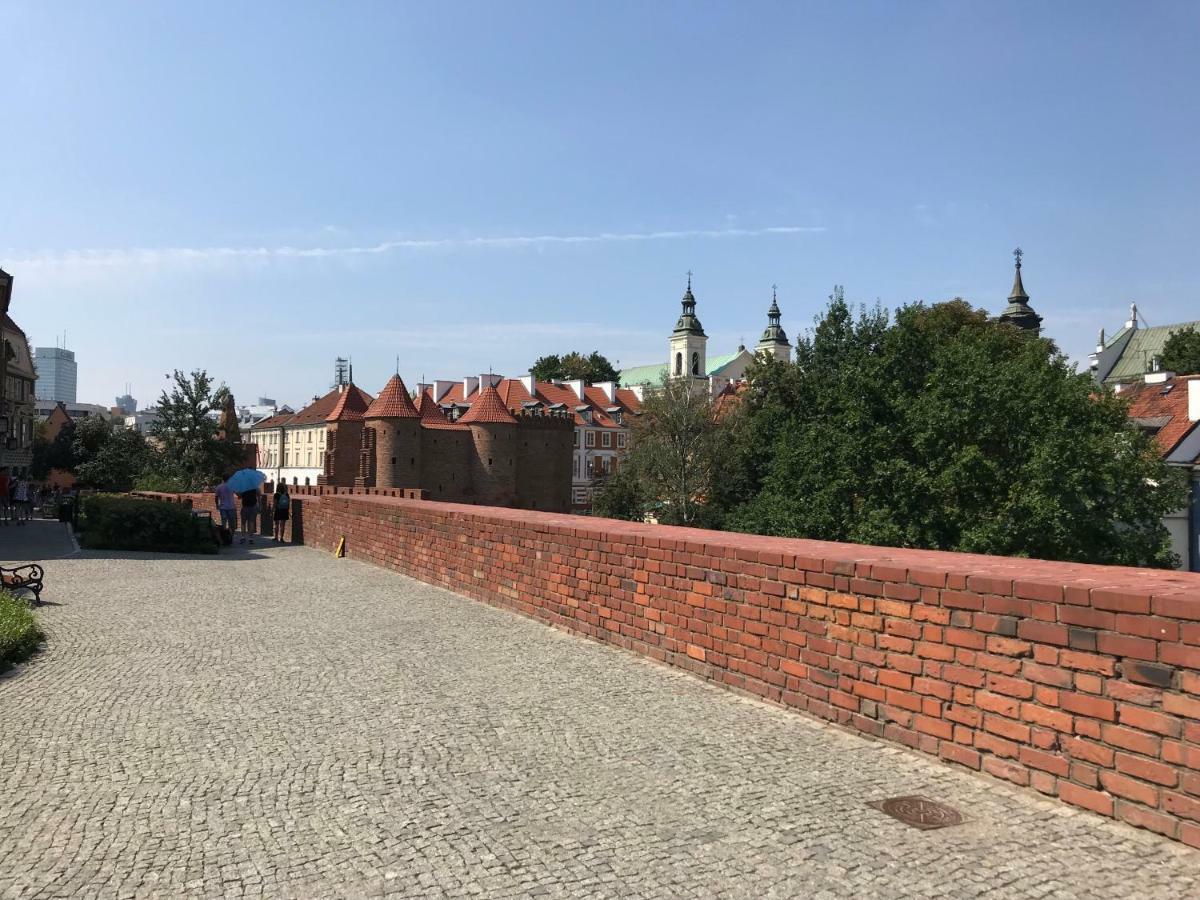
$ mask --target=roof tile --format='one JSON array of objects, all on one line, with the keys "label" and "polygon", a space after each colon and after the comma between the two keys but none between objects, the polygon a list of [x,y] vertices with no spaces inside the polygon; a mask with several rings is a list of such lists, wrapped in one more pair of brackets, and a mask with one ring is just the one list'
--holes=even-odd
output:
[{"label": "roof tile", "polygon": [[376,399],[364,413],[364,418],[372,419],[377,418],[418,418],[419,414],[399,374],[392,376]]}]

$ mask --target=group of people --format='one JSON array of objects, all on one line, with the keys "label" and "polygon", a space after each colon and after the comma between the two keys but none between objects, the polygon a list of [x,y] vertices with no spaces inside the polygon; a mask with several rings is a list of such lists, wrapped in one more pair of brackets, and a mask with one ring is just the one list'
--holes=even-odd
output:
[{"label": "group of people", "polygon": [[[253,544],[259,529],[260,510],[266,505],[264,496],[259,488],[235,492],[226,481],[214,487],[221,524],[233,534],[239,543]],[[273,541],[284,542],[285,529],[290,518],[290,497],[287,484],[281,481],[275,487],[270,508],[273,524]],[[241,531],[238,530],[239,516],[239,502]]]},{"label": "group of people", "polygon": [[[20,526],[33,517],[34,507],[41,504],[50,491],[43,486],[32,483],[22,471],[16,470],[10,474],[9,467],[0,467],[0,523],[6,526],[13,522]],[[56,486],[53,491],[56,498],[60,488]]]}]

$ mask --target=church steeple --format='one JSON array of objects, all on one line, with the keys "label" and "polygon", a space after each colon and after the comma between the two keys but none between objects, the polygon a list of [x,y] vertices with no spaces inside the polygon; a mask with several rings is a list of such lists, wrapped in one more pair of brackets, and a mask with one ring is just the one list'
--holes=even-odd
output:
[{"label": "church steeple", "polygon": [[783,361],[790,359],[791,346],[784,330],[781,325],[781,313],[777,300],[777,286],[772,284],[772,303],[768,311],[768,324],[755,348],[757,353],[773,357]]},{"label": "church steeple", "polygon": [[687,274],[687,287],[681,301],[682,311],[674,330],[673,334],[691,334],[705,336],[701,323],[695,314],[696,301],[692,292],[691,281],[692,274],[689,270]]},{"label": "church steeple", "polygon": [[998,321],[1009,324],[1036,335],[1040,333],[1042,318],[1029,306],[1029,297],[1024,288],[1021,273],[1023,251],[1018,247],[1013,252],[1015,260],[1015,271],[1013,287],[1008,299],[1009,303],[998,317]]}]

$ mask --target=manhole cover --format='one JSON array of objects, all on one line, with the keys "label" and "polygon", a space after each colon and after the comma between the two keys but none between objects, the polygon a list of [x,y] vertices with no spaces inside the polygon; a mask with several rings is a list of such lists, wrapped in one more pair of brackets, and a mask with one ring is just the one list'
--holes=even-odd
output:
[{"label": "manhole cover", "polygon": [[920,829],[928,830],[961,824],[963,820],[962,815],[952,808],[920,796],[909,796],[876,801],[868,804],[905,823]]}]

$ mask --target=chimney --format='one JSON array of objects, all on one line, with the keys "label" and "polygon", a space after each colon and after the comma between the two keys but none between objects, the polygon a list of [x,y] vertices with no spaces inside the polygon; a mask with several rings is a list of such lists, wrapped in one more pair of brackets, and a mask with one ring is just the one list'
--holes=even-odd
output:
[{"label": "chimney", "polygon": [[583,379],[566,380],[564,384],[572,390],[580,401],[584,401],[585,397],[584,393],[585,383]]},{"label": "chimney", "polygon": [[495,387],[503,380],[503,376],[496,374],[489,373],[485,374],[481,374],[478,379],[478,382],[481,387],[488,386]]},{"label": "chimney", "polygon": [[1188,390],[1188,419],[1193,422],[1200,421],[1200,377],[1194,377],[1187,380]]},{"label": "chimney", "polygon": [[616,382],[609,381],[596,384],[595,386],[602,390],[610,403],[616,403],[616,398],[617,386]]},{"label": "chimney", "polygon": [[519,380],[531,397],[536,397],[536,388],[534,376],[530,372],[529,374],[522,376]]},{"label": "chimney", "polygon": [[440,402],[452,388],[456,382],[445,380],[435,380],[433,394],[435,402]]},{"label": "chimney", "polygon": [[464,400],[472,394],[479,386],[479,378],[474,376],[465,376],[463,380],[463,398]]}]

